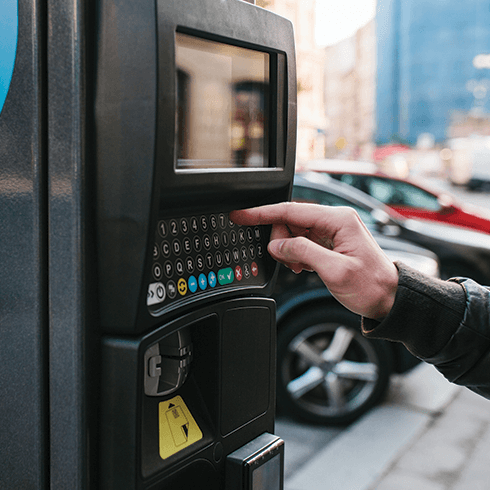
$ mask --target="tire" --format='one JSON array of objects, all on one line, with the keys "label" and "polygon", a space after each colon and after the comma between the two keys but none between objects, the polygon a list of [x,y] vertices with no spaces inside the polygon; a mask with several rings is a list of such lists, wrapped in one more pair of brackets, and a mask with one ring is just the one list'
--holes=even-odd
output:
[{"label": "tire", "polygon": [[386,342],[369,340],[362,336],[359,326],[360,322],[359,317],[339,305],[320,305],[311,308],[286,320],[278,334],[277,400],[279,410],[306,421],[326,425],[345,425],[357,419],[382,399],[388,387],[393,367],[393,354]]}]

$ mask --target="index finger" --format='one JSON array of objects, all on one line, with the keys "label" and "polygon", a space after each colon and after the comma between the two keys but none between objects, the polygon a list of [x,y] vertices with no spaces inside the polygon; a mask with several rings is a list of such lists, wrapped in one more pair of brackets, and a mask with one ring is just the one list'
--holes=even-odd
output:
[{"label": "index finger", "polygon": [[315,204],[291,202],[285,202],[277,204],[269,205],[234,211],[230,212],[230,218],[239,225],[250,225],[286,224],[305,228],[312,228],[316,226],[320,220],[324,220],[328,211],[328,207]]}]

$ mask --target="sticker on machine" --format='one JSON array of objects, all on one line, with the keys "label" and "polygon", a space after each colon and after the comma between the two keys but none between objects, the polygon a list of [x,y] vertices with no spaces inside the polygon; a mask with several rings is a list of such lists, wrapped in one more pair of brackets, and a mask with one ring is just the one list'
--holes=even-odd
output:
[{"label": "sticker on machine", "polygon": [[189,446],[203,438],[203,434],[180,395],[159,404],[159,450],[161,459],[165,459]]}]

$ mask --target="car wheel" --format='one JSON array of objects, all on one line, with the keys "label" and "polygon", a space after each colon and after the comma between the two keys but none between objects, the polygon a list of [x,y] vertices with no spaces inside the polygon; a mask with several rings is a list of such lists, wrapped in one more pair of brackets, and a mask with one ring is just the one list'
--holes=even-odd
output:
[{"label": "car wheel", "polygon": [[278,377],[277,396],[279,409],[310,422],[332,425],[350,423],[363,414],[383,397],[388,387],[393,364],[392,352],[386,342],[369,340],[361,335],[359,317],[339,305],[313,307],[287,320],[278,333]]}]

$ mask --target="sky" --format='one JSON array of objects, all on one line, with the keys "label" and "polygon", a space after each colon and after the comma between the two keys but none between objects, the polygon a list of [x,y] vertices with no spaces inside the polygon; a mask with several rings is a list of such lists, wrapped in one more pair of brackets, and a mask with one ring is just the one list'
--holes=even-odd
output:
[{"label": "sky", "polygon": [[359,28],[363,26],[375,16],[376,0],[317,0],[316,25],[316,40],[319,45],[324,46],[331,45],[353,35]]}]

